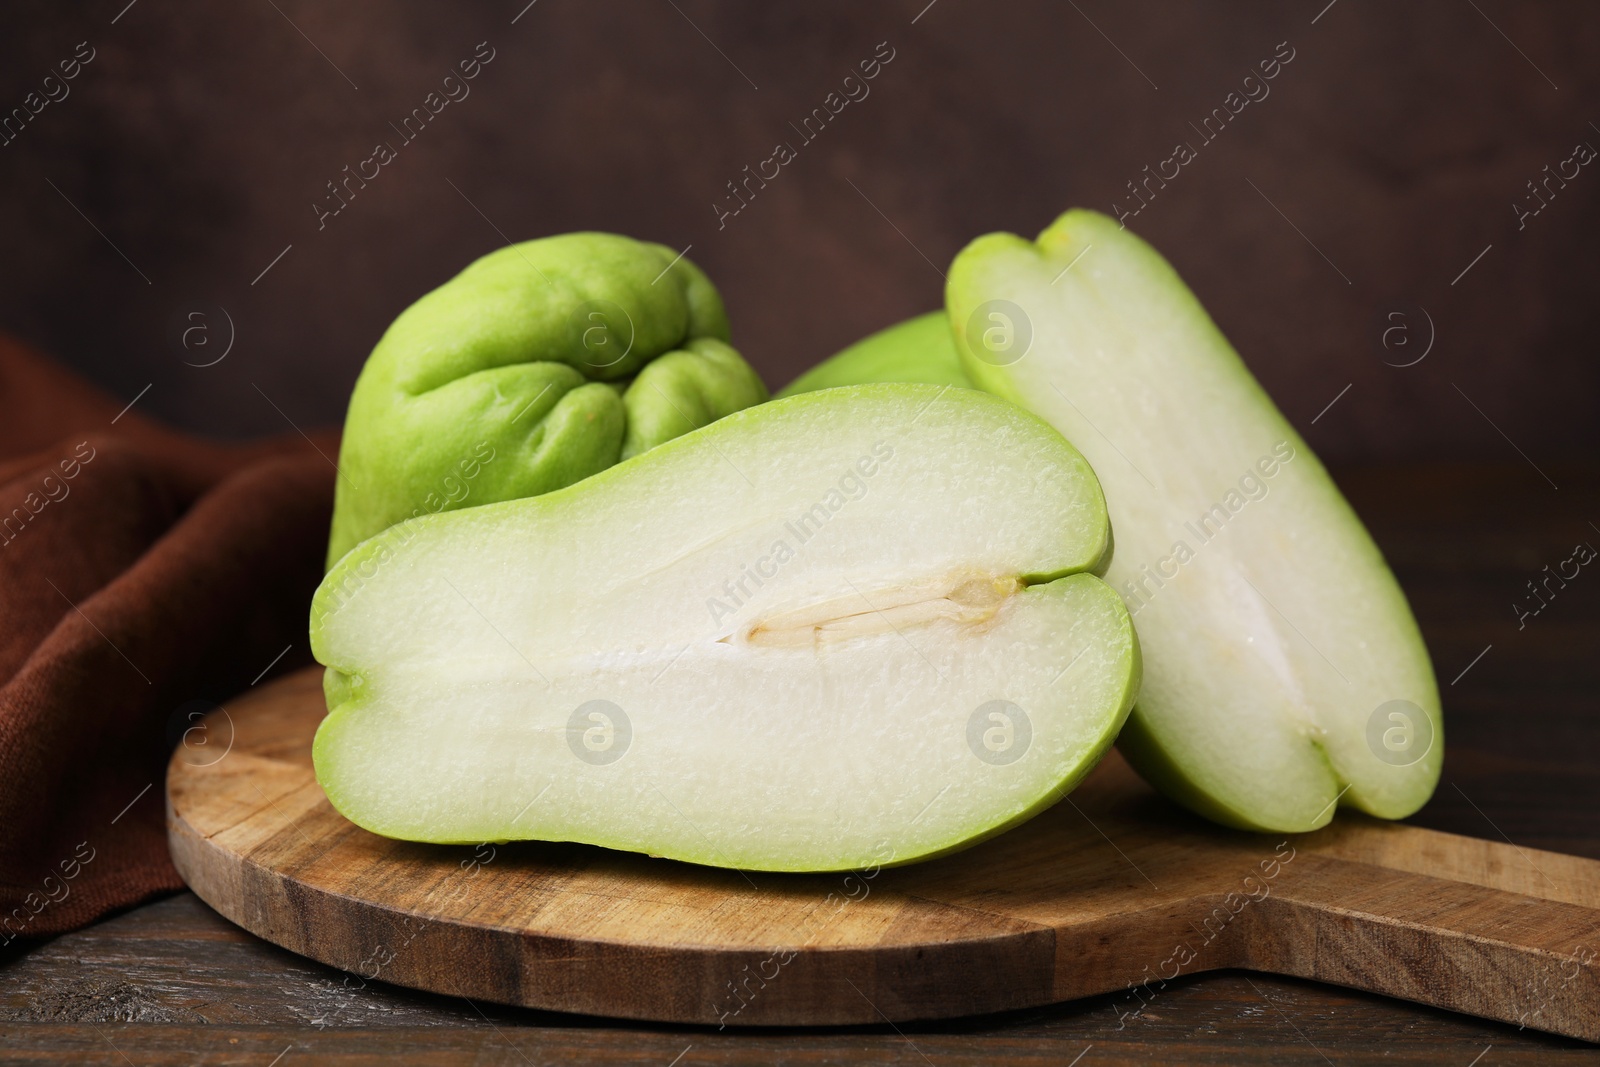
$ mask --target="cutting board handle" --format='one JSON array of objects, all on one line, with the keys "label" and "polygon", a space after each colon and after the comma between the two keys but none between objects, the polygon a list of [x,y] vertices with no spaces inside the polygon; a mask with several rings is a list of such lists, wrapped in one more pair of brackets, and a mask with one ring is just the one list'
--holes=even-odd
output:
[{"label": "cutting board handle", "polygon": [[1303,853],[1292,865],[1297,877],[1279,879],[1241,940],[1245,967],[1359,988],[1528,1027],[1600,1041],[1600,862],[1343,815],[1342,826],[1295,841]]}]

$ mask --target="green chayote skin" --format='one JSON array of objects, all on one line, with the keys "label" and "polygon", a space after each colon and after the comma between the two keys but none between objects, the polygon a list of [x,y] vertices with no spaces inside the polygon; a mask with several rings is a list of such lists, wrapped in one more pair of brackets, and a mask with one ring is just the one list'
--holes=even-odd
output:
[{"label": "green chayote skin", "polygon": [[329,567],[355,545],[407,517],[540,494],[567,486],[639,453],[768,398],[763,381],[729,344],[728,322],[720,296],[701,270],[668,247],[592,231],[555,236],[510,246],[486,255],[403,312],[380,339],[356,383],[345,424],[328,557]]},{"label": "green chayote skin", "polygon": [[831,387],[887,382],[918,383],[976,388],[963,369],[946,313],[941,310],[917,316],[868,336],[813,367],[780,391],[780,398]]}]

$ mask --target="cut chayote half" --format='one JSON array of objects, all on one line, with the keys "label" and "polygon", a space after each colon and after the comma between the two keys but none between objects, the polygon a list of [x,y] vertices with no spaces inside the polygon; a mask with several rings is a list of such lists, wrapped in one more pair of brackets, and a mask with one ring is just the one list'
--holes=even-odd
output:
[{"label": "cut chayote half", "polygon": [[333,566],[313,600],[310,635],[330,707],[313,745],[317,778],[334,808],[365,830],[421,842],[573,841],[741,870],[824,871],[906,863],[959,849],[1023,821],[1063,797],[1107,751],[1138,692],[1140,653],[1127,609],[1098,576],[1110,537],[1103,495],[1088,464],[1055,430],[1017,407],[976,390],[878,384],[819,392],[750,407],[558,492],[405,521],[366,541]]},{"label": "cut chayote half", "polygon": [[768,398],[755,371],[728,344],[729,326],[719,294],[691,261],[664,246],[604,233],[573,233],[512,245],[485,256],[405,310],[382,336],[356,383],[345,425],[328,558],[330,566],[356,544],[409,517],[540,494],[564,487],[675,437]]},{"label": "cut chayote half", "polygon": [[1172,267],[1133,232],[1095,211],[1066,212],[1033,242],[1007,233],[979,237],[957,256],[948,273],[946,315],[914,318],[866,338],[807,372],[781,395],[882,381],[957,385],[965,379],[1042,417],[1082,450],[1103,483],[1117,546],[1105,579],[1124,596],[1145,648],[1144,686],[1118,746],[1149,782],[1197,812],[1231,827],[1278,832],[1315,830],[1345,806],[1386,818],[1406,817],[1426,803],[1441,775],[1443,728],[1438,690],[1427,651],[1406,600],[1374,542],[1305,441],[1290,426]]}]

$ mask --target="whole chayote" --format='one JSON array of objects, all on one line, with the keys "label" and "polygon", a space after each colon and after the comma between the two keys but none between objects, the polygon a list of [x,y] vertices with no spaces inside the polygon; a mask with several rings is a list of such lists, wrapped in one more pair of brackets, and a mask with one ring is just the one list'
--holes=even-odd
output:
[{"label": "whole chayote", "polygon": [[412,516],[544,493],[562,488],[684,433],[767,399],[767,390],[754,370],[728,345],[729,326],[719,294],[698,267],[668,247],[594,232],[559,235],[505,247],[483,257],[405,310],[381,337],[356,383],[345,424],[328,557],[329,566],[364,539]]}]

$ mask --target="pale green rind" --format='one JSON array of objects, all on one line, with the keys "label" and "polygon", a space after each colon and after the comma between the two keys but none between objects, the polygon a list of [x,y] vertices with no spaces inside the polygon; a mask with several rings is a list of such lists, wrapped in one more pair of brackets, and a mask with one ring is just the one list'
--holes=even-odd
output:
[{"label": "pale green rind", "polygon": [[[1070,211],[1032,243],[1011,234],[991,234],[971,242],[951,267],[947,292],[949,316],[958,327],[994,299],[1015,303],[1031,321],[1032,349],[1013,363],[974,352],[963,329],[955,333],[966,371],[977,384],[1044,416],[1088,454],[1105,487],[1118,545],[1107,578],[1131,602],[1145,650],[1145,686],[1125,734],[1124,751],[1151,781],[1208,818],[1254,829],[1300,832],[1328,822],[1337,803],[1393,819],[1415,812],[1432,793],[1441,769],[1443,730],[1432,667],[1409,607],[1378,550],[1320,463],[1275,407],[1178,276],[1154,250],[1110,219],[1089,211]],[[1413,701],[1434,733],[1430,750],[1409,767],[1388,764],[1374,756],[1363,732],[1368,716],[1389,699]],[[1203,541],[1184,533],[1183,521],[1209,511],[1258,460],[1288,454],[1259,500],[1232,493],[1242,503],[1224,530]],[[1195,541],[1192,561],[1179,564],[1169,550],[1186,538]],[[1143,569],[1165,564],[1175,571],[1159,588]]]},{"label": "pale green rind", "polygon": [[[1061,801],[1091,773],[1117,741],[1136,699],[1142,668],[1137,634],[1119,597],[1090,573],[1077,573],[1029,589],[1043,592],[1070,591],[1097,599],[1118,619],[1117,629],[1106,637],[1118,647],[1120,657],[1109,670],[1121,680],[1119,698],[1103,707],[1096,734],[1084,756],[1029,803],[1009,812],[999,812],[987,826],[956,831],[949,842],[910,855],[863,853],[788,864],[768,862],[753,856],[732,857],[711,847],[696,851],[653,854],[709,866],[735,866],[741,869],[798,872],[818,872],[901,866],[930,860],[967,850],[1025,823]],[[338,773],[326,769],[335,764],[344,731],[360,728],[355,706],[335,707],[330,696],[331,713],[321,722],[314,738],[313,757],[319,771],[319,781],[334,809],[370,832],[403,840],[423,840],[443,844],[471,844],[486,841],[499,842],[518,838],[506,828],[480,827],[475,834],[434,838],[417,834],[415,826],[385,823],[365,817],[359,805],[337,788]],[[637,851],[636,842],[598,827],[595,832],[570,839],[623,851]],[[328,691],[346,692],[331,677],[340,673],[329,667]]]},{"label": "pale green rind", "polygon": [[1118,749],[1146,780],[1164,795],[1203,817],[1219,824],[1237,829],[1259,832],[1283,831],[1282,827],[1264,824],[1249,814],[1229,806],[1209,794],[1185,774],[1179,763],[1169,756],[1166,750],[1152,739],[1141,718],[1130,715],[1116,741]]},{"label": "pale green rind", "polygon": [[[512,245],[485,256],[401,313],[373,350],[354,388],[342,441],[328,558],[329,566],[358,542],[407,517],[544,493],[574,483],[618,462],[627,447],[629,414],[651,425],[632,442],[636,449],[739,403],[757,403],[766,394],[753,370],[726,344],[729,328],[719,295],[698,268],[669,248],[610,234],[580,232]],[[660,357],[710,341],[721,345],[718,355],[691,370],[675,359],[676,372],[653,376],[665,385],[625,400],[615,387]]]},{"label": "pale green rind", "polygon": [[806,371],[776,395],[784,397],[826,388],[871,383],[904,382],[972,388],[973,384],[963,369],[943,310],[921,315],[866,337]]},{"label": "pale green rind", "polygon": [[[966,526],[983,559],[1008,560],[1038,582],[1017,594],[990,637],[981,632],[941,644],[924,629],[847,639],[810,669],[846,670],[831,700],[805,701],[805,719],[860,715],[848,701],[877,701],[917,709],[900,744],[925,745],[924,716],[953,714],[944,687],[1014,685],[999,695],[1029,702],[1041,730],[1070,722],[1070,735],[1039,734],[1027,790],[946,824],[935,810],[927,835],[891,855],[837,844],[824,827],[807,848],[775,852],[761,844],[778,831],[758,809],[688,807],[728,775],[749,777],[749,806],[786,773],[836,774],[867,786],[902,772],[892,761],[850,770],[872,728],[870,715],[841,735],[840,768],[822,759],[785,771],[764,767],[750,751],[716,774],[678,761],[660,782],[693,817],[694,835],[668,814],[674,832],[657,842],[630,825],[567,826],[561,809],[529,813],[556,838],[641,850],[696,862],[775,870],[837,869],[911,861],[960,848],[1005,829],[1057,800],[1103,755],[1135,699],[1139,665],[1137,638],[1120,598],[1084,570],[1105,554],[1104,500],[1085,461],[1050,428],[1021,410],[973,391],[894,385],[831,390],[741,411],[566,489],[543,496],[406,521],[365,542],[336,565],[313,600],[312,650],[328,667],[329,713],[314,747],[319,778],[336,808],[367,829],[410,839],[460,841],[531,836],[506,822],[466,815],[444,828],[413,821],[455,789],[415,767],[382,789],[402,789],[394,802],[376,803],[370,767],[340,761],[420,747],[408,731],[450,724],[439,740],[448,747],[498,705],[520,710],[523,691],[494,681],[508,668],[521,677],[536,660],[562,693],[569,659],[589,671],[636,712],[637,745],[670,740],[643,706],[622,695],[636,667],[640,693],[688,692],[691,710],[725,687],[702,690],[697,681],[805,662],[811,651],[737,652],[739,666],[708,665],[735,652],[668,600],[664,609],[650,606],[686,553],[725,552],[730,560],[747,558],[738,538],[764,542],[763,515],[793,513],[786,501],[815,495],[792,486],[796,477],[831,480],[830,470],[880,433],[898,449],[864,494],[826,528],[835,539],[801,557],[771,582],[779,608],[791,603],[779,582],[814,583],[837,571],[860,585],[907,553],[939,569],[967,560],[942,548],[943,492],[959,493],[972,507]],[[527,740],[499,737],[471,761],[463,786],[484,776]],[[990,469],[1031,490],[997,496],[958,472]],[[855,801],[843,810],[853,830],[896,837],[894,826],[859,815]],[[618,523],[647,537],[621,557],[606,548]],[[777,706],[784,684],[755,685],[755,715]],[[741,845],[723,840],[722,818],[762,828]],[[705,727],[737,738],[741,722],[724,707]],[[935,524],[905,543],[908,514]],[[661,644],[660,664],[633,662],[648,643]],[[474,683],[438,689],[437,675],[452,672]],[[426,683],[436,695],[417,705],[403,694]],[[927,801],[895,794],[892,801],[914,815]],[[780,673],[795,684],[834,687],[834,681]],[[459,758],[430,750],[422,755],[462,771]],[[935,799],[943,781],[909,776]],[[586,553],[611,562],[587,579]],[[700,530],[701,545],[684,545],[679,529]],[[778,501],[766,513],[736,496]],[[747,744],[783,727],[781,721],[747,736]],[[941,734],[963,766],[972,756]],[[495,634],[470,637],[493,615]],[[944,803],[970,803],[960,787]]]},{"label": "pale green rind", "polygon": [[[1114,745],[1120,746],[1122,737],[1126,732],[1143,678],[1143,656],[1136,629],[1119,596],[1102,582],[1095,581],[1097,588],[1122,610],[1127,627],[1120,632],[1119,641],[1129,649],[1129,665],[1118,712],[1107,721],[1107,729],[1096,742],[1089,756],[1075,772],[1064,777],[1034,804],[982,833],[944,849],[921,855],[912,860],[887,863],[883,866],[897,866],[904,862],[922,862],[965,850],[1019,826],[1052,807],[1069,794],[1095,769]],[[1088,581],[1099,576],[1088,571],[1051,582]]]}]

